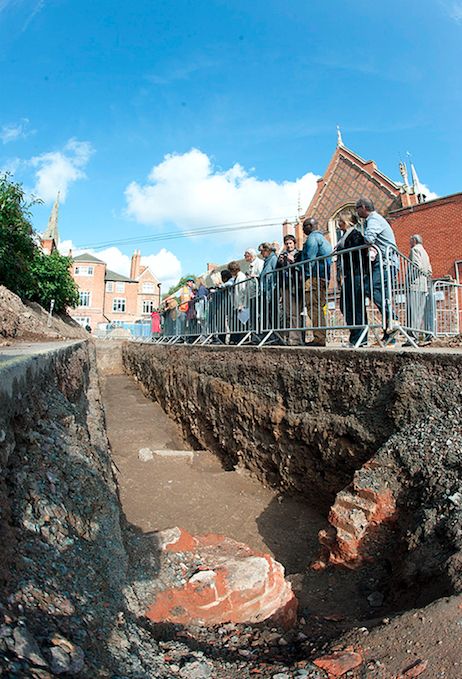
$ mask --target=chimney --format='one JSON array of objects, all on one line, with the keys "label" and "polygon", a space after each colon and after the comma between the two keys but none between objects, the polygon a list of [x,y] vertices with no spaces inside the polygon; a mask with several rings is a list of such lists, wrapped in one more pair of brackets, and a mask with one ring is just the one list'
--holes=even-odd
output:
[{"label": "chimney", "polygon": [[140,263],[141,257],[140,250],[135,250],[132,256],[131,261],[130,278],[136,281],[140,274]]},{"label": "chimney", "polygon": [[217,268],[218,266],[217,264],[213,263],[208,263],[207,266],[207,272],[209,272]]},{"label": "chimney", "polygon": [[304,240],[303,224],[299,221],[298,220],[295,225],[295,231],[296,245],[297,249],[301,250],[303,248]]},{"label": "chimney", "polygon": [[290,234],[293,235],[292,229],[292,225],[290,221],[286,219],[282,226],[283,226],[283,239],[286,235]]}]

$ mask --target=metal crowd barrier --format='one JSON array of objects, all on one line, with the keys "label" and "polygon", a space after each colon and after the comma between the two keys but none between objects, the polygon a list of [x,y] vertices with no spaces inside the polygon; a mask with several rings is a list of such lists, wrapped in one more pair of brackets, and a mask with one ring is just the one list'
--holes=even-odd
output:
[{"label": "metal crowd barrier", "polygon": [[184,341],[188,343],[197,343],[242,344],[246,342],[258,342],[259,324],[259,304],[260,298],[258,278],[248,278],[244,281],[231,285],[225,285],[203,297],[194,298],[180,306],[187,306],[185,311],[178,307],[165,313],[164,320],[163,338],[158,341],[172,343],[178,341]]},{"label": "metal crowd barrier", "polygon": [[313,334],[315,344],[322,344],[334,340],[355,347],[366,345],[369,332],[379,345],[385,346],[400,332],[412,345],[417,346],[417,341],[440,334],[457,334],[461,326],[462,302],[462,286],[451,282],[430,280],[416,265],[394,248],[388,248],[384,259],[380,251],[363,246],[335,252],[330,255],[278,268],[258,278],[249,278],[236,284],[223,286],[205,297],[194,298],[187,303],[165,312],[163,331],[157,342],[215,343],[240,345],[248,343],[263,345],[273,343],[305,346],[307,333]]},{"label": "metal crowd barrier", "polygon": [[375,306],[382,308],[382,291],[385,286],[384,280],[386,274],[379,251],[373,261],[366,246],[344,250],[308,261],[300,262],[268,272],[262,278],[261,313],[261,332],[266,335],[262,343],[273,335],[290,345],[304,345],[306,332],[311,330],[315,343],[322,345],[329,340],[340,339],[352,347],[367,343],[368,330],[372,331],[377,341],[381,342],[380,336],[385,329],[385,319],[375,310]]},{"label": "metal crowd barrier", "polygon": [[390,336],[401,332],[413,346],[417,347],[417,339],[428,339],[436,335],[436,324],[433,280],[417,266],[395,248],[388,247],[387,253],[387,326]]},{"label": "metal crowd barrier", "polygon": [[150,320],[142,323],[120,323],[116,325],[107,323],[98,325],[94,332],[94,336],[100,339],[129,339],[133,338],[138,340],[143,339],[147,340],[151,338],[151,324]]},{"label": "metal crowd barrier", "polygon": [[451,281],[438,280],[433,282],[433,290],[435,329],[435,335],[456,335],[460,334],[462,326],[462,285]]}]

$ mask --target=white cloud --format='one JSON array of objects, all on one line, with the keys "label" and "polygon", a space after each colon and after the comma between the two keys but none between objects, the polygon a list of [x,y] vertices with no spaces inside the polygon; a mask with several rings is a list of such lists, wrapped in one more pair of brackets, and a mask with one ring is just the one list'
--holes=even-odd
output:
[{"label": "white cloud", "polygon": [[181,264],[175,255],[164,248],[163,247],[157,255],[150,255],[146,257],[141,257],[141,264],[149,267],[154,274],[162,284],[164,289],[163,292],[167,292],[168,288],[178,282],[182,275],[182,269]]},{"label": "white cloud", "polygon": [[449,1],[440,0],[440,3],[444,8],[450,17],[455,21],[460,24],[462,23],[462,2],[455,0],[447,2]]},{"label": "white cloud", "polygon": [[421,187],[422,192],[426,197],[426,201],[432,200],[437,198],[440,196],[434,192],[430,191],[426,185],[424,184],[420,184],[420,189]]},{"label": "white cloud", "polygon": [[22,161],[18,158],[6,158],[1,160],[2,164],[0,170],[1,173],[9,173],[13,175],[17,172],[18,168],[20,168]]},{"label": "white cloud", "polygon": [[81,142],[71,138],[62,151],[49,152],[33,158],[29,162],[35,169],[36,183],[34,189],[35,194],[47,203],[52,202],[56,199],[57,192],[60,191],[60,201],[64,203],[69,186],[76,180],[87,178],[84,170],[94,152],[90,142]]},{"label": "white cloud", "polygon": [[[265,239],[280,238],[281,225],[286,217],[293,217],[297,212],[299,196],[302,207],[306,209],[315,191],[317,176],[310,172],[294,182],[286,181],[281,183],[271,180],[259,180],[237,163],[228,170],[223,171],[214,167],[210,158],[202,152],[193,148],[187,154],[167,154],[161,163],[153,167],[144,186],[132,181],[125,192],[127,202],[126,215],[141,223],[156,226],[174,222],[184,231],[220,225],[264,222],[274,220],[278,225],[265,229]],[[229,232],[220,235],[220,239],[236,243],[248,241],[248,232],[233,232],[230,226]]]},{"label": "white cloud", "polygon": [[[170,286],[178,282],[182,275],[182,270],[181,263],[174,254],[162,248],[158,254],[141,258],[141,264],[149,267],[154,274],[162,284],[163,291],[167,291]],[[95,251],[91,249],[87,249],[83,250],[75,248],[71,240],[60,241],[59,248],[60,252],[64,255],[68,255],[71,249],[73,257],[84,253],[88,253],[105,262],[110,270],[129,277],[130,273],[131,257],[122,253],[118,248],[114,246],[101,251]]]},{"label": "white cloud", "polygon": [[15,141],[18,139],[26,139],[30,135],[35,133],[35,130],[28,130],[29,125],[29,121],[27,118],[23,118],[19,123],[15,124],[13,123],[1,126],[0,137],[1,141],[5,144],[9,142]]}]

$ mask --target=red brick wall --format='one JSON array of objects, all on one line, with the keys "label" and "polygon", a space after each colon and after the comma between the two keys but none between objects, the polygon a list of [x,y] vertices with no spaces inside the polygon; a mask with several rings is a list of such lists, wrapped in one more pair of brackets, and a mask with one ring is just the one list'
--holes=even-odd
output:
[{"label": "red brick wall", "polygon": [[388,215],[390,221],[396,237],[398,249],[404,254],[408,256],[410,248],[409,243],[411,236],[417,233],[423,237],[423,244],[429,255],[433,271],[433,278],[439,278],[449,274],[452,278],[456,278],[454,262],[462,259],[462,193],[460,193],[406,209],[397,211]]},{"label": "red brick wall", "polygon": [[[78,261],[71,264],[71,273],[80,291],[91,292],[91,307],[78,307],[72,311],[72,317],[90,317],[92,328],[96,327],[97,323],[103,321],[103,302],[104,280],[106,266],[104,263],[84,262]],[[89,276],[75,275],[75,267],[93,267],[93,276]]]},{"label": "red brick wall", "polygon": [[[113,285],[113,292],[106,292],[105,299],[105,315],[112,321],[123,321],[127,323],[134,323],[137,317],[137,312],[138,282],[124,282],[124,292],[116,292],[116,283],[114,280]],[[117,312],[113,312],[113,303],[115,298],[120,299],[125,299],[125,313]]]}]

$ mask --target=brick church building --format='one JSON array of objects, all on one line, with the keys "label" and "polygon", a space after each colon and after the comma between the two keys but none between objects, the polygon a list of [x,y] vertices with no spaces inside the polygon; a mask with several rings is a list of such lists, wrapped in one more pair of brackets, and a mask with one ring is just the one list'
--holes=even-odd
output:
[{"label": "brick church building", "polygon": [[[405,255],[409,254],[409,242],[412,235],[417,233],[422,236],[425,249],[429,254],[433,270],[433,278],[451,278],[462,282],[462,193],[426,201],[416,172],[411,162],[411,179],[409,183],[406,165],[402,161],[399,166],[403,182],[398,184],[379,171],[374,160],[365,160],[352,151],[346,148],[338,131],[337,146],[324,174],[318,181],[316,191],[307,210],[295,227],[297,246],[301,248],[304,240],[302,225],[304,218],[314,217],[319,221],[320,228],[334,246],[337,241],[337,222],[339,213],[346,209],[354,209],[357,198],[361,196],[370,197],[377,211],[389,221],[395,234],[398,250]],[[292,225],[287,221],[283,226],[283,235],[292,231]]]}]

